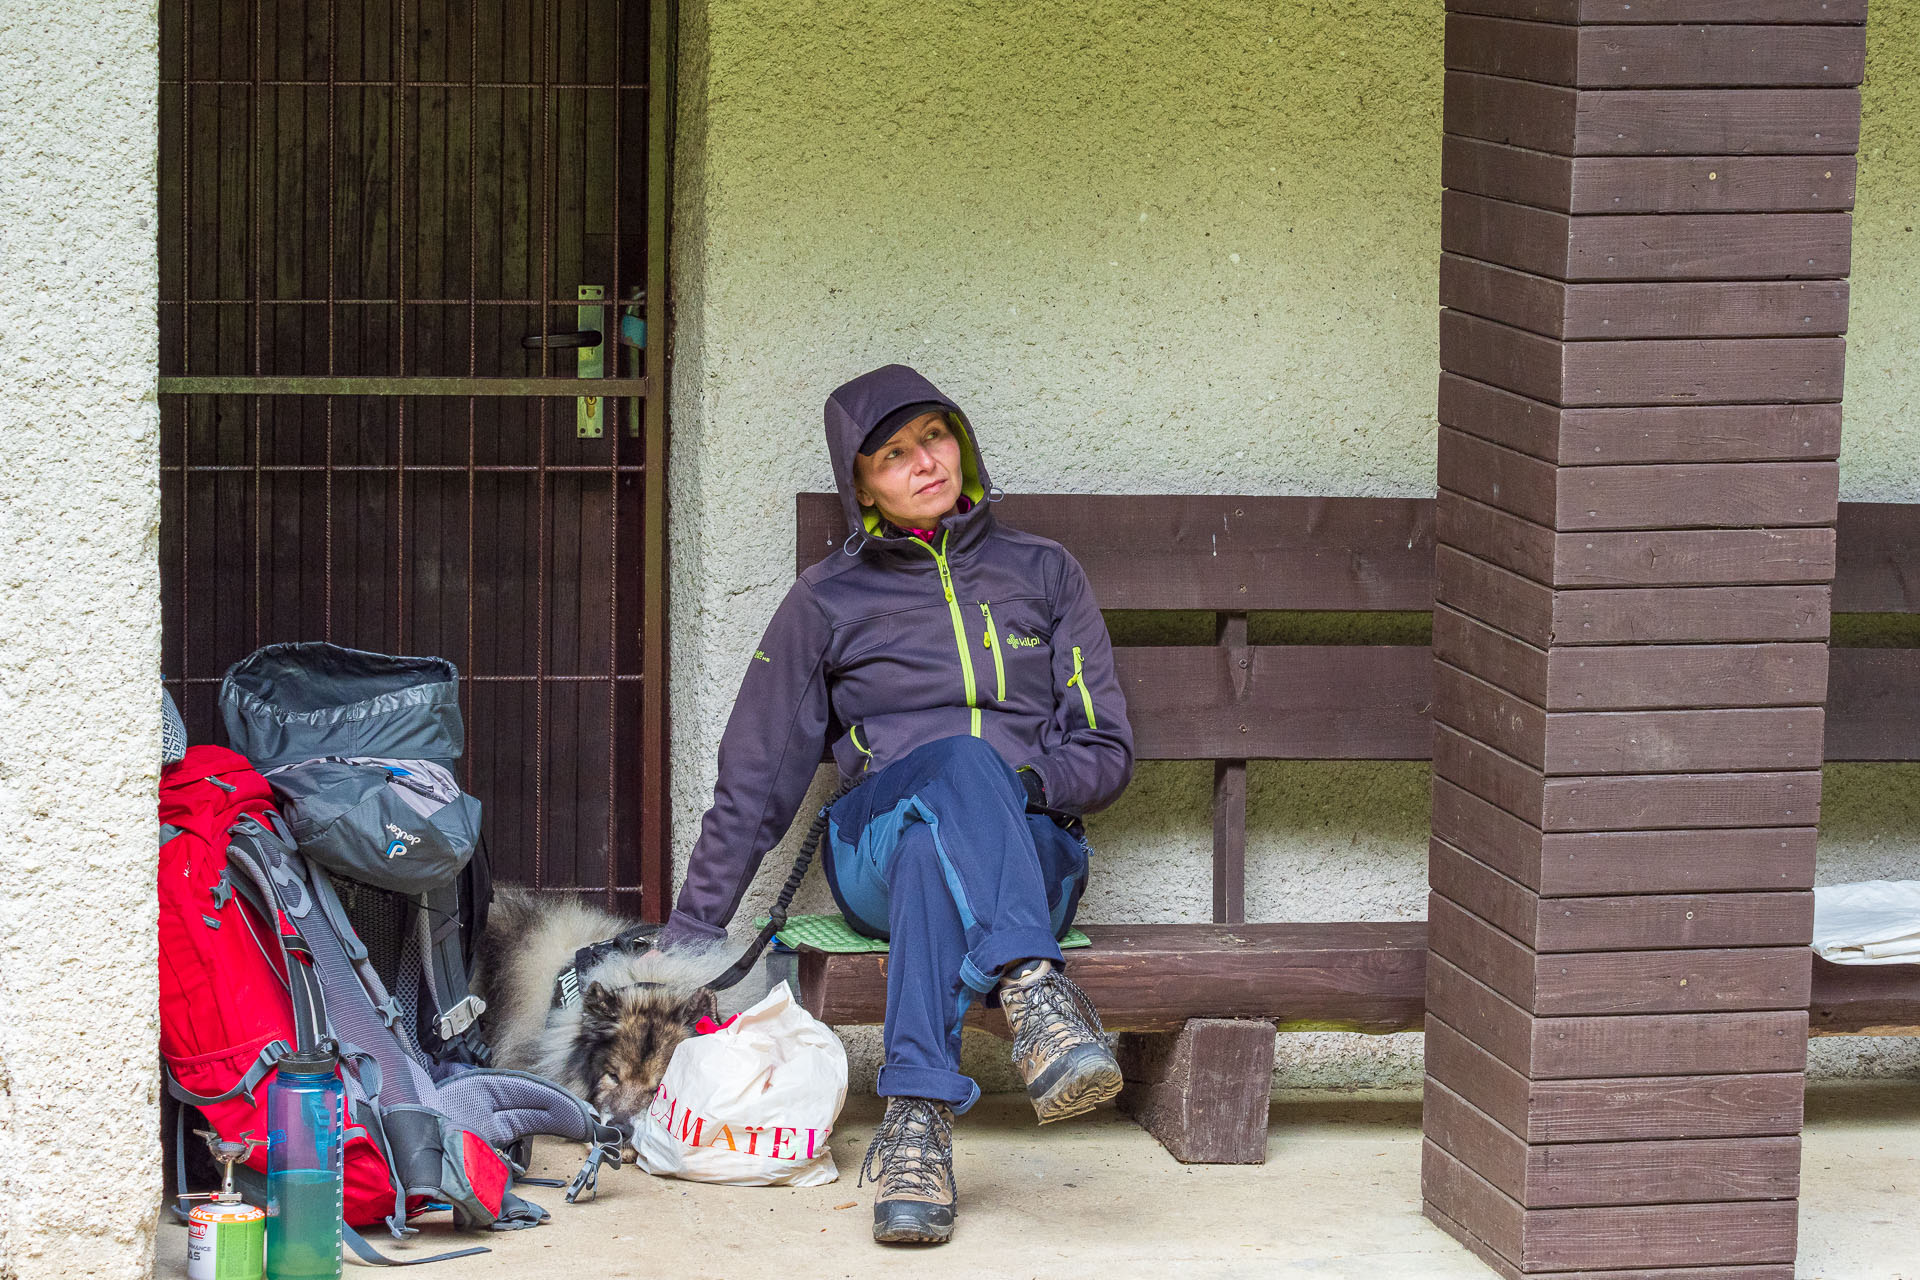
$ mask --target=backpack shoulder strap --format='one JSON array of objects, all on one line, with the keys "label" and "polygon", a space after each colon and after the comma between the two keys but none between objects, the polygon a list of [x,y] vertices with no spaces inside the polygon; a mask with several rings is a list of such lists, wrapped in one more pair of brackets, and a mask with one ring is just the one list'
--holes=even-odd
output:
[{"label": "backpack shoulder strap", "polygon": [[289,915],[279,886],[304,894],[304,883],[278,875],[283,855],[294,852],[292,840],[279,816],[269,811],[265,822],[252,813],[236,823],[229,833],[227,885],[253,907],[271,930],[281,953],[281,966],[287,977],[294,1016],[296,1044],[309,1049],[332,1035],[322,988],[313,970],[311,950]]},{"label": "backpack shoulder strap", "polygon": [[432,1030],[441,1042],[441,1056],[478,1066],[487,1063],[491,1055],[476,1026],[487,1005],[470,990],[464,955],[457,882],[450,881],[426,892],[415,900],[412,911],[418,953],[426,989],[433,1006]]}]

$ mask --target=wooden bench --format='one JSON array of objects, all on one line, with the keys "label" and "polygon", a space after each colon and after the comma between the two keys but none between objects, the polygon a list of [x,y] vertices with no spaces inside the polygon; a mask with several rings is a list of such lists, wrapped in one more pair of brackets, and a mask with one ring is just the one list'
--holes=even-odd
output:
[{"label": "wooden bench", "polygon": [[[1394,1031],[1422,1029],[1427,930],[1424,922],[1252,923],[1245,922],[1246,767],[1249,760],[1422,760],[1430,758],[1431,649],[1423,645],[1250,645],[1247,616],[1254,611],[1431,612],[1434,503],[1425,499],[1030,495],[1007,497],[996,512],[1008,524],[1061,541],[1080,560],[1105,611],[1201,611],[1214,617],[1212,644],[1118,647],[1115,657],[1141,759],[1213,761],[1212,924],[1082,925],[1095,945],[1071,957],[1074,976],[1118,1032],[1129,1083],[1121,1102],[1182,1160],[1253,1163],[1264,1159],[1266,1110],[1273,1059],[1272,1029]],[[1826,753],[1831,760],[1920,760],[1920,650],[1836,648],[1832,655]],[[1842,504],[1835,613],[1920,613],[1920,574],[1899,552],[1920,546],[1920,506]],[[1814,1034],[1920,1029],[1920,967],[1860,969],[1817,962],[1812,1007]],[[799,973],[806,1007],[830,1024],[874,1024],[885,1012],[885,957],[802,952]],[[839,547],[845,520],[833,494],[800,494],[797,501],[797,568]],[[1005,1036],[999,1015],[975,1011],[977,1024]]]}]

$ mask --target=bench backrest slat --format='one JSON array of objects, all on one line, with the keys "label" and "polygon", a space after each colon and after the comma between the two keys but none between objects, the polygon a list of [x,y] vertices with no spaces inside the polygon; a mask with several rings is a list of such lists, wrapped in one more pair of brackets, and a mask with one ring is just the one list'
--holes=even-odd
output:
[{"label": "bench backrest slat", "polygon": [[1235,648],[1208,646],[1115,648],[1115,663],[1135,731],[1136,753],[1142,759],[1326,759],[1413,760],[1429,758],[1431,732],[1428,714],[1432,675],[1431,651],[1423,646],[1328,646],[1284,645]]},{"label": "bench backrest slat", "polygon": [[[1013,527],[1060,541],[1080,561],[1103,608],[1147,610],[1321,610],[1325,611],[1426,610],[1432,606],[1433,503],[1426,499],[1068,495],[1008,495],[995,514]],[[797,572],[841,545],[846,525],[836,494],[799,494],[797,505]]]}]

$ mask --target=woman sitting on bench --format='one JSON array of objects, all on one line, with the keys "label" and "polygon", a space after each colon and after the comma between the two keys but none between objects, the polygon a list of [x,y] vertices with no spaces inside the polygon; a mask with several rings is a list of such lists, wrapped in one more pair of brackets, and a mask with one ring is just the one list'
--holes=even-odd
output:
[{"label": "woman sitting on bench", "polygon": [[954,1230],[951,1118],[977,1101],[979,1086],[958,1070],[963,1019],[976,997],[1001,1004],[1013,1033],[1013,1054],[1041,1123],[1081,1114],[1118,1093],[1122,1077],[1088,1000],[1065,976],[1057,940],[1070,927],[1089,864],[1080,816],[1113,802],[1132,775],[1132,740],[1102,618],[1080,567],[1059,544],[995,524],[991,488],[972,428],[956,405],[913,369],[892,364],[843,384],[825,404],[827,444],[850,530],[847,542],[795,581],[752,657],[720,746],[718,783],[664,939],[721,937],[761,859],[792,823],[828,739],[848,791],[832,805],[824,870],[836,902],[855,931],[891,941],[880,1094],[889,1100],[861,1175],[876,1179],[874,1239],[894,1243],[944,1243]]}]

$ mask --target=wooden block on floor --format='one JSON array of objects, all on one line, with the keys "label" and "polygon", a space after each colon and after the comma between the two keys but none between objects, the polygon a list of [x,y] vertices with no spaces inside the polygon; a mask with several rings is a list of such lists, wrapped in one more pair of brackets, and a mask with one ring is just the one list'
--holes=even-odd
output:
[{"label": "wooden block on floor", "polygon": [[1132,1116],[1177,1159],[1186,1163],[1259,1164],[1266,1160],[1268,1107],[1275,1050],[1275,1028],[1270,1022],[1196,1018],[1175,1033],[1123,1035],[1118,1053],[1126,1083],[1118,1102],[1121,1110]]}]

